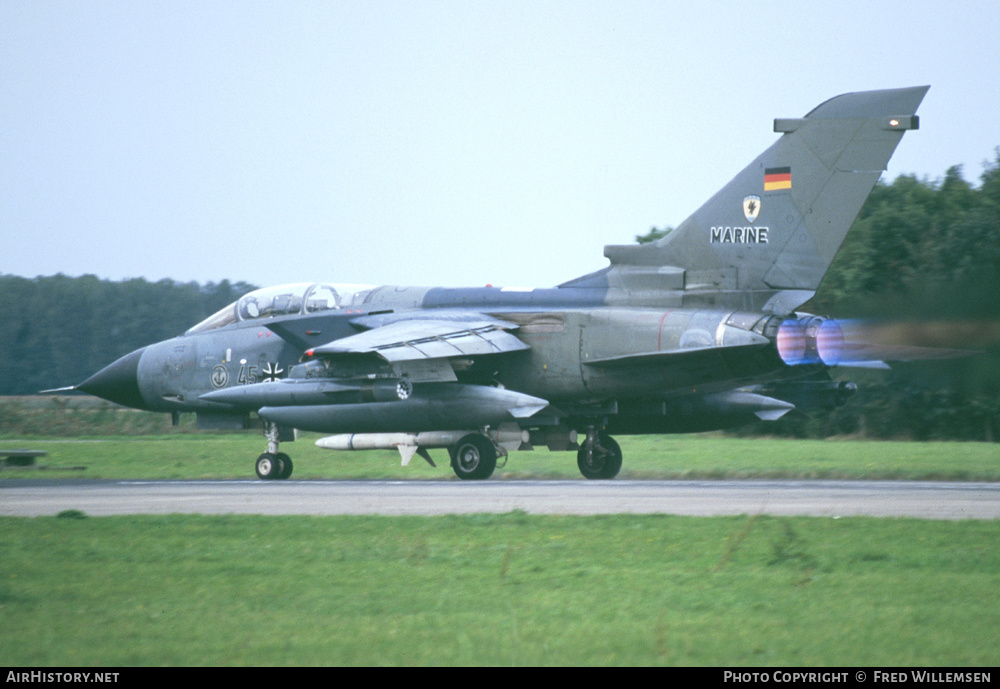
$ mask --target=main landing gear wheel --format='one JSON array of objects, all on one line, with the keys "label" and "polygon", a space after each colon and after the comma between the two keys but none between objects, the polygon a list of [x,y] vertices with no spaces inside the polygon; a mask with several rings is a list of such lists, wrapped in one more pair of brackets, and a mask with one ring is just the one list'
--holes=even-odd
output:
[{"label": "main landing gear wheel", "polygon": [[291,476],[293,468],[293,464],[290,456],[285,453],[278,453],[276,456],[281,466],[281,470],[276,478],[283,480],[288,478]]},{"label": "main landing gear wheel", "polygon": [[622,452],[616,440],[601,432],[593,440],[585,442],[578,452],[578,466],[582,475],[586,478],[594,480],[603,479],[613,479],[619,472],[622,465]]},{"label": "main landing gear wheel", "polygon": [[274,480],[287,479],[292,473],[293,465],[290,457],[284,453],[273,453],[267,452],[260,455],[256,461],[255,470],[259,478],[263,480]]},{"label": "main landing gear wheel", "polygon": [[497,459],[497,452],[491,441],[481,434],[469,434],[461,439],[458,443],[450,448],[451,464],[456,475],[462,480],[481,480],[488,479],[493,473],[496,467]]},{"label": "main landing gear wheel", "polygon": [[262,453],[256,461],[255,470],[259,478],[263,480],[270,480],[277,479],[282,469],[282,465],[275,454],[269,453]]}]

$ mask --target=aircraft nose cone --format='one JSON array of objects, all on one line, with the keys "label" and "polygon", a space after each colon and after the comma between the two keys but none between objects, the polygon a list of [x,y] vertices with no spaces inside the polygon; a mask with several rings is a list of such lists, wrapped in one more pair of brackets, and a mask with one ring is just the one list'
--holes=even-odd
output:
[{"label": "aircraft nose cone", "polygon": [[137,409],[148,409],[139,389],[137,372],[140,358],[146,348],[142,348],[122,357],[93,375],[76,387],[76,389],[112,402]]}]

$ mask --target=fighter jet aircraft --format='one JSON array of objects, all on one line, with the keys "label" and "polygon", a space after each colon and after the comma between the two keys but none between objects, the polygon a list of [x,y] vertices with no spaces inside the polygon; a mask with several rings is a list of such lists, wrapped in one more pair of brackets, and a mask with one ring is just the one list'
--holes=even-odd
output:
[{"label": "fighter jet aircraft", "polygon": [[130,407],[173,414],[195,412],[202,428],[245,428],[255,416],[261,419],[268,448],[255,462],[261,479],[286,479],[293,463],[278,445],[294,439],[296,429],[330,434],[316,444],[334,450],[397,448],[406,464],[416,453],[433,464],[428,448],[448,448],[454,473],[461,479],[486,479],[494,472],[499,455],[545,445],[551,450],[576,451],[580,472],[589,479],[613,479],[622,467],[622,451],[612,435],[690,432],[726,427],[756,419],[776,419],[795,408],[831,407],[850,395],[855,385],[830,379],[832,366],[873,363],[879,355],[851,341],[835,320],[796,311],[812,296],[905,131],[918,129],[917,109],[928,86],[844,94],[822,103],[803,117],[774,120],[777,140],[672,232],[654,243],[604,247],[609,266],[553,288],[527,290],[315,284],[288,285],[253,291],[175,338],[129,353],[73,388]]}]

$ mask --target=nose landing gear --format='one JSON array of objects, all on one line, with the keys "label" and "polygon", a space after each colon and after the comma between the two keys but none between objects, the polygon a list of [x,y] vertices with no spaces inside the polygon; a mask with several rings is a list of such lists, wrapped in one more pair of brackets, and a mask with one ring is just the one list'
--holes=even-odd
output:
[{"label": "nose landing gear", "polygon": [[264,427],[264,435],[268,442],[268,450],[256,459],[255,470],[258,477],[263,480],[283,480],[289,478],[293,469],[292,459],[285,453],[279,452],[279,442],[282,438],[282,433],[277,424],[265,422]]}]

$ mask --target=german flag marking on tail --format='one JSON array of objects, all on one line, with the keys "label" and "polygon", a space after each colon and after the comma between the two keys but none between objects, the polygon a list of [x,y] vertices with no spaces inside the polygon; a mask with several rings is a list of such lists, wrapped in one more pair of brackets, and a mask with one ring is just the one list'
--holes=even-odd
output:
[{"label": "german flag marking on tail", "polygon": [[791,171],[790,167],[779,167],[777,168],[766,168],[764,174],[764,191],[771,191],[791,189],[792,185]]}]

